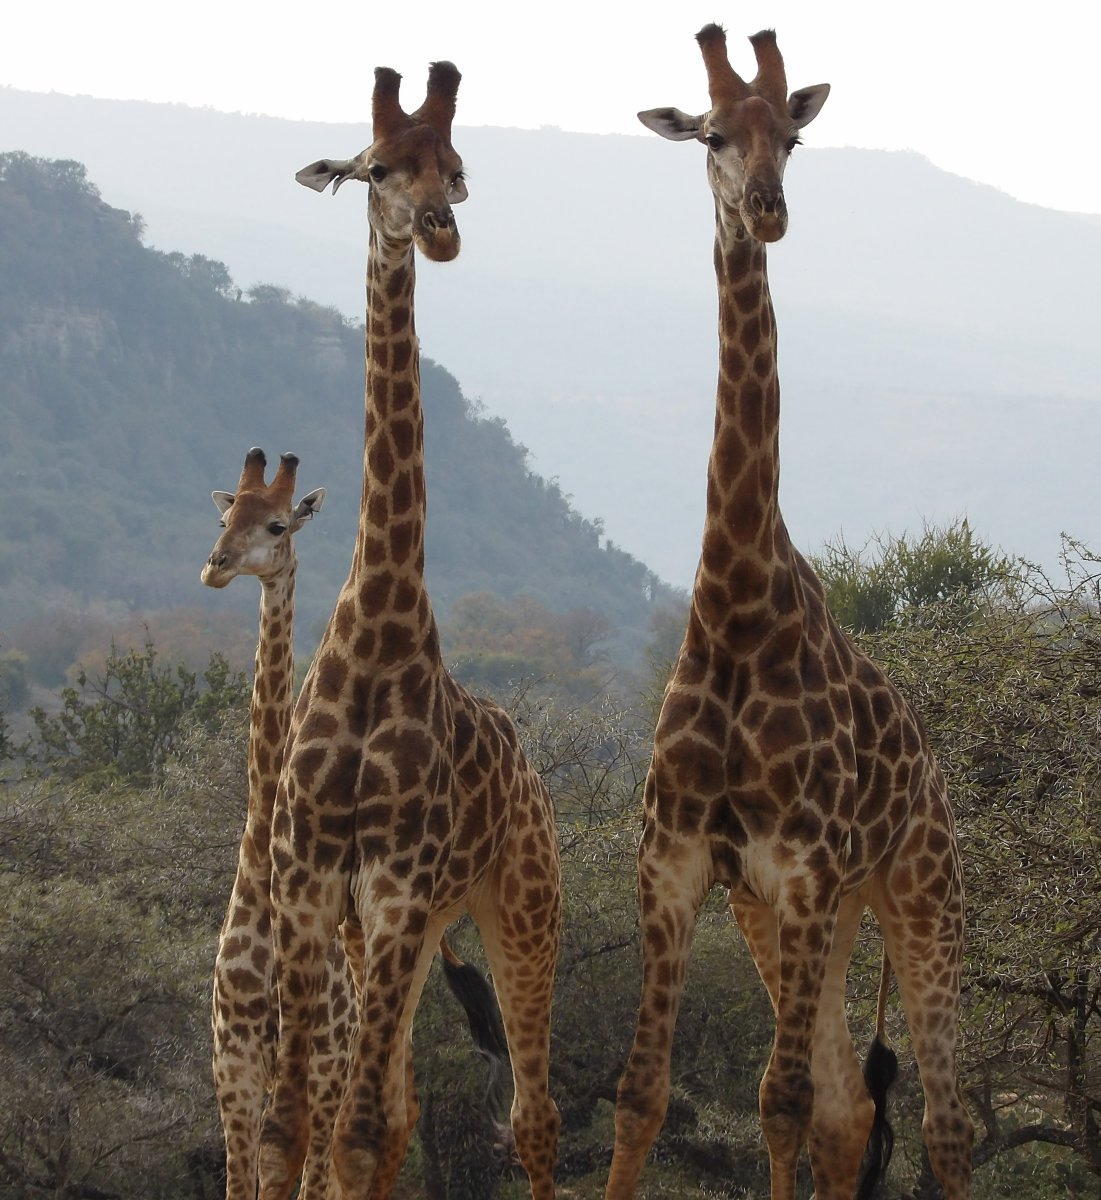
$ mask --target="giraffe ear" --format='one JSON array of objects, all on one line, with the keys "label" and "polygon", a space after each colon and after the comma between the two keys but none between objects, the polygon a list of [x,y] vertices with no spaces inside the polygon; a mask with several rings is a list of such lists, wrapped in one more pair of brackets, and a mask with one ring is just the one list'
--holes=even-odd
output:
[{"label": "giraffe ear", "polygon": [[788,100],[789,113],[797,128],[802,128],[809,124],[818,114],[823,106],[830,92],[830,84],[821,84],[797,90],[791,94]]},{"label": "giraffe ear", "polygon": [[666,107],[643,111],[637,114],[642,124],[653,131],[670,140],[678,141],[698,139],[704,116],[691,116],[678,109]]},{"label": "giraffe ear", "polygon": [[216,490],[212,492],[212,499],[220,513],[224,514],[235,501],[235,494]]},{"label": "giraffe ear", "polygon": [[296,522],[301,523],[312,518],[314,514],[320,511],[326,494],[326,489],[319,487],[302,498],[295,507],[294,516]]},{"label": "giraffe ear", "polygon": [[323,159],[315,162],[299,170],[295,176],[297,182],[320,193],[324,191],[331,181],[334,195],[343,182],[354,175],[357,159],[333,160]]}]

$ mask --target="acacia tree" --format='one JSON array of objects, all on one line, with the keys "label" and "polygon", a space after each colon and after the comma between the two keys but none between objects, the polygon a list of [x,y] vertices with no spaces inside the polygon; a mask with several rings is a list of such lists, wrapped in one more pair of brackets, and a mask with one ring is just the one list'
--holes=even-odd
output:
[{"label": "acacia tree", "polygon": [[859,549],[849,546],[842,536],[827,542],[821,551],[808,557],[823,584],[831,611],[841,625],[858,632],[875,632],[929,605],[945,603],[973,610],[982,596],[1012,574],[1013,564],[1007,556],[1001,554],[974,534],[966,518],[941,526],[926,524],[919,536],[883,534]]},{"label": "acacia tree", "polygon": [[162,664],[151,638],[147,637],[143,648],[120,649],[113,644],[103,669],[93,674],[80,670],[76,685],[62,690],[60,710],[51,713],[40,707],[31,710],[36,732],[28,753],[33,764],[53,774],[70,779],[80,778],[85,786],[107,787],[123,779],[139,786],[161,780],[166,761],[178,747],[191,720],[213,728],[225,712],[246,704],[248,691],[245,674],[232,670],[223,656],[214,653],[201,681],[182,664]]},{"label": "acacia tree", "polygon": [[921,711],[953,794],[963,852],[968,900],[968,943],[965,960],[962,1071],[968,1096],[980,1126],[975,1162],[1010,1169],[1009,1152],[1042,1144],[1069,1151],[1081,1172],[1101,1178],[1101,740],[1101,597],[1098,592],[1101,563],[1079,544],[1064,544],[1064,578],[1054,583],[1037,567],[1024,564],[1004,584],[998,602],[963,611],[948,599],[919,609],[864,642]]}]

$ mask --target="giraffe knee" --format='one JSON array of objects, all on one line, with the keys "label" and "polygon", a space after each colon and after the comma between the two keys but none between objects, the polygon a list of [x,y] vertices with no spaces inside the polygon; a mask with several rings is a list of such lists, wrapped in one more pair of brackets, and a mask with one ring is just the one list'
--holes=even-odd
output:
[{"label": "giraffe knee", "polygon": [[516,1154],[529,1177],[548,1177],[553,1171],[557,1156],[558,1139],[561,1120],[558,1108],[548,1095],[538,1104],[526,1103],[521,1107],[514,1107],[511,1122]]},{"label": "giraffe knee", "polygon": [[367,1144],[342,1131],[333,1138],[332,1165],[343,1193],[347,1195],[353,1195],[367,1187],[373,1179],[379,1162],[378,1146]]},{"label": "giraffe knee", "polygon": [[809,1067],[802,1070],[791,1069],[784,1071],[767,1070],[759,1088],[761,1126],[772,1157],[794,1158],[806,1139],[813,1108],[814,1090]]},{"label": "giraffe knee", "polygon": [[850,1197],[855,1193],[867,1150],[875,1116],[875,1105],[862,1088],[860,1094],[843,1097],[816,1098],[811,1118],[808,1143],[816,1197]]},{"label": "giraffe knee", "polygon": [[259,1195],[264,1200],[288,1200],[297,1181],[306,1155],[305,1144],[300,1151],[266,1137],[261,1146],[258,1158]]},{"label": "giraffe knee", "polygon": [[931,1166],[946,1195],[951,1198],[966,1195],[972,1169],[972,1155],[974,1136],[974,1126],[962,1101],[957,1101],[948,1112],[934,1116],[927,1113],[922,1128]]},{"label": "giraffe knee", "polygon": [[619,1083],[615,1113],[616,1143],[625,1147],[641,1147],[645,1153],[662,1128],[667,1112],[669,1097],[668,1079],[659,1073],[634,1070],[630,1062]]}]

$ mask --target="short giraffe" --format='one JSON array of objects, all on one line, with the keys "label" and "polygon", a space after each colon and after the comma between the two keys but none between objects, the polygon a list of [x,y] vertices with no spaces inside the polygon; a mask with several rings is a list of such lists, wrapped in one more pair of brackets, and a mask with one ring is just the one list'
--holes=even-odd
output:
[{"label": "short giraffe", "polygon": [[[788,93],[782,58],[771,30],[750,38],[759,70],[748,84],[731,69],[723,30],[711,24],[697,35],[708,75],[711,109],[697,118],[668,107],[639,114],[644,125],[669,138],[704,142],[716,216],[715,264],[718,281],[720,364],[702,553],[693,588],[688,628],[662,704],[646,788],[638,867],[643,956],[642,996],[633,1048],[619,1090],[608,1200],[632,1197],[649,1147],[663,1123],[669,1093],[671,1044],[698,910],[713,884],[723,886],[776,1009],[776,1037],[760,1091],[761,1118],[770,1157],[773,1200],[792,1200],[799,1149],[808,1139],[817,1200],[852,1200],[873,1121],[873,1107],[847,1029],[844,1000],[847,966],[863,909],[874,909],[897,977],[926,1097],[925,1138],[933,1168],[949,1200],[968,1197],[973,1133],[955,1071],[964,916],[961,869],[952,811],[919,718],[874,663],[858,650],[831,618],[819,580],[790,541],[778,504],[779,393],[774,315],[767,284],[765,244],[782,238],[788,221],[781,180],[788,156],[826,99],[826,84]],[[863,1196],[874,1183],[874,1166],[860,1184]]]},{"label": "short giraffe", "polygon": [[[266,455],[256,447],[248,452],[236,493],[213,492],[224,527],[202,572],[203,584],[223,588],[239,574],[257,575],[261,584],[260,627],[250,712],[248,755],[249,803],[234,885],[220,937],[214,975],[212,1016],[214,1081],[226,1146],[226,1200],[255,1200],[261,1115],[274,1072],[278,1016],[273,987],[274,959],[269,898],[271,815],[293,703],[293,636],[296,559],[293,536],[321,507],[325,489],[314,490],[295,504],[293,497],[298,459],[284,454],[270,486],[265,483]],[[332,1130],[342,1094],[355,1020],[353,984],[341,943],[334,938],[327,951],[310,1070],[311,1098],[309,1147],[300,1194],[313,1200],[325,1200],[328,1190]]]},{"label": "short giraffe", "polygon": [[352,566],[295,707],[273,823],[273,909],[281,1027],[274,1094],[263,1125],[260,1168],[262,1200],[286,1200],[306,1151],[306,1074],[315,999],[323,979],[325,948],[345,914],[355,914],[362,928],[364,957],[359,987],[359,1032],[334,1142],[334,1162],[344,1196],[389,1197],[417,1116],[411,1057],[411,1023],[435,948],[448,921],[468,910],[479,926],[494,978],[512,1060],[515,1089],[512,1120],[516,1149],[537,1200],[552,1197],[559,1117],[548,1090],[549,1026],[561,907],[558,851],[552,805],[542,782],[521,751],[514,728],[502,710],[471,696],[445,672],[424,576],[425,491],[418,346],[413,321],[414,245],[429,259],[447,263],[459,252],[459,238],[451,206],[466,197],[461,160],[450,142],[460,72],[443,61],[430,67],[427,99],[410,115],[398,104],[399,74],[376,69],[373,102],[374,142],[354,160],[315,163],[297,176],[318,191],[352,177],[367,181],[370,233],[366,350],[366,427],[362,502]]}]

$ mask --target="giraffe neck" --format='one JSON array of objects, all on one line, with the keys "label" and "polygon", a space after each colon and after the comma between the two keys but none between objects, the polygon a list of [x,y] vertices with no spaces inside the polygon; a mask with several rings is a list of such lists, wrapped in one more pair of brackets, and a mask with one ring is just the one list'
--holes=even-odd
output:
[{"label": "giraffe neck", "polygon": [[718,284],[720,357],[714,441],[708,467],[707,506],[702,552],[694,586],[689,637],[732,646],[769,627],[795,605],[797,588],[791,546],[779,509],[779,391],[775,319],[768,286],[765,245],[747,235],[740,223],[728,223],[717,219],[715,263]]},{"label": "giraffe neck", "polygon": [[412,243],[393,243],[372,228],[368,261],[364,478],[357,538],[349,583],[357,595],[359,624],[377,628],[380,617],[393,613],[406,636],[416,639],[433,625],[424,579],[424,548],[426,509],[419,351],[414,322],[415,267]]},{"label": "giraffe neck", "polygon": [[247,825],[262,862],[265,858],[269,842],[271,817],[293,705],[293,644],[295,560],[292,548],[288,568],[275,577],[261,580],[260,627],[250,711],[250,727],[248,751],[249,800]]}]

